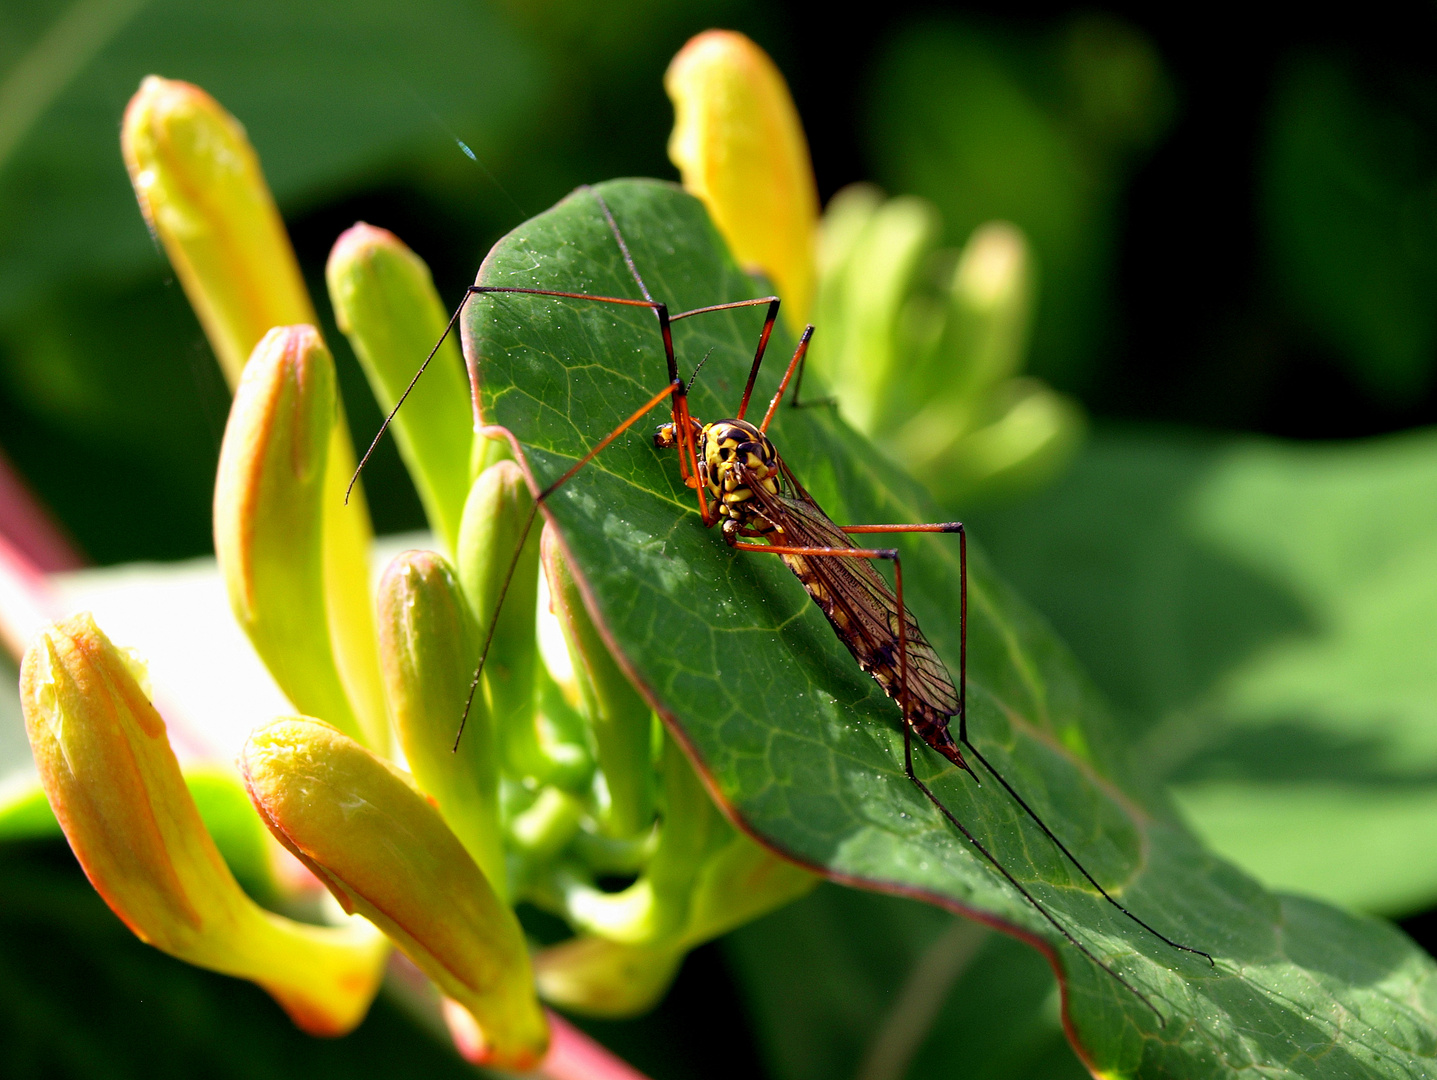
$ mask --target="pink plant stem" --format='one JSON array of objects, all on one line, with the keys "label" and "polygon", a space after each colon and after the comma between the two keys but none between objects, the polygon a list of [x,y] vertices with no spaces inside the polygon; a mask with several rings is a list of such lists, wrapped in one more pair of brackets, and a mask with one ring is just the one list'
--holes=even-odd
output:
[{"label": "pink plant stem", "polygon": [[6,539],[42,572],[50,573],[82,568],[86,562],[59,524],[55,521],[29,489],[4,454],[0,451],[0,536]]},{"label": "pink plant stem", "polygon": [[33,636],[45,626],[63,615],[59,598],[38,566],[21,550],[0,533],[0,641],[13,658],[19,659]]},{"label": "pink plant stem", "polygon": [[550,1048],[543,1063],[534,1075],[549,1080],[648,1080],[644,1075],[550,1010],[546,1010],[551,1032]]}]

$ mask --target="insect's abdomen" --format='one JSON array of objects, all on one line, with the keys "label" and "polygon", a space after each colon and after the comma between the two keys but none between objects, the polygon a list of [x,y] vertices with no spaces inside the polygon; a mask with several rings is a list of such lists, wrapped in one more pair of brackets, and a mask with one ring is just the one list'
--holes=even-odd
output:
[{"label": "insect's abdomen", "polygon": [[[899,653],[895,627],[890,628],[895,635],[878,645],[871,644],[863,635],[855,634],[850,624],[851,616],[847,607],[836,601],[822,578],[813,569],[808,556],[783,554],[779,557],[796,576],[814,602],[829,620],[838,638],[848,649],[862,670],[871,675],[888,696],[902,707]],[[967,768],[957,745],[948,730],[949,714],[938,710],[914,693],[909,704],[915,734],[926,744],[960,767]],[[771,533],[766,539],[773,544],[784,544],[783,535]],[[916,640],[923,640],[915,622],[909,623]],[[910,675],[915,675],[914,660],[910,649]]]}]

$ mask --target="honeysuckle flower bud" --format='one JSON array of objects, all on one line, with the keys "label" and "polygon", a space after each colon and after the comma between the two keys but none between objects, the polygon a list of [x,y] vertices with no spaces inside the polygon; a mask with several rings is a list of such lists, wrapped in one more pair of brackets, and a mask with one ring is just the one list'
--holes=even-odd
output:
[{"label": "honeysuckle flower bud", "polygon": [[[142,210],[151,229],[164,246],[232,388],[237,385],[246,362],[265,334],[276,326],[318,323],[281,219],[242,126],[204,91],[188,83],[148,76],[128,105],[122,129],[122,151]],[[325,593],[335,664],[355,710],[374,746],[387,745],[388,729],[376,656],[368,568],[371,529],[362,491],[356,488],[346,505],[345,493],[356,462],[341,408],[335,414],[326,481],[324,545]]]},{"label": "honeysuckle flower bud", "polygon": [[476,478],[464,508],[457,558],[458,576],[477,623],[478,639],[482,644],[498,611],[498,618],[486,660],[483,678],[503,761],[511,775],[546,778],[551,772],[535,724],[536,613],[540,530],[534,517],[534,502],[519,466],[506,459],[489,467]]},{"label": "honeysuckle flower bud", "polygon": [[656,945],[630,945],[595,936],[583,935],[542,950],[534,958],[535,981],[541,996],[551,1004],[580,1014],[607,1019],[621,1019],[639,1015],[651,1009],[663,996],[676,975],[686,950],[683,946],[668,942]]},{"label": "honeysuckle flower bud", "polygon": [[665,87],[675,107],[675,123],[668,146],[670,158],[679,169],[685,189],[702,199],[738,262],[763,271],[784,301],[782,310],[791,329],[804,326],[815,289],[814,252],[818,217],[817,192],[807,142],[787,85],[769,56],[746,36],[735,32],[712,30],[693,37],[672,60],[665,76]]},{"label": "honeysuckle flower bud", "polygon": [[670,737],[665,739],[661,763],[663,806],[662,826],[652,859],[634,884],[619,892],[605,892],[561,869],[555,880],[569,921],[582,931],[627,944],[655,944],[678,938],[688,920],[690,895],[706,858],[726,843],[734,831],[717,811],[690,763]]},{"label": "honeysuckle flower bud", "polygon": [[239,761],[251,800],[276,837],[320,878],[347,911],[360,913],[380,927],[442,990],[472,1013],[484,1037],[486,1063],[518,1069],[532,1068],[544,1056],[548,1030],[533,991],[530,961],[519,923],[434,807],[400,771],[324,722],[304,717],[279,718],[253,731]]},{"label": "honeysuckle flower bud", "polygon": [[629,943],[587,934],[538,952],[533,961],[540,994],[551,1003],[588,1015],[617,1018],[640,1014],[653,1006],[667,989],[685,952],[809,892],[822,878],[777,857],[742,834],[730,831],[728,841],[707,857],[693,882],[689,897],[687,921],[680,932],[665,940]]},{"label": "honeysuckle flower bud", "polygon": [[912,197],[897,197],[873,207],[858,227],[858,214],[865,208],[861,198],[850,201],[837,222],[855,235],[825,240],[825,247],[837,247],[847,238],[847,258],[824,277],[821,309],[828,322],[815,336],[811,356],[816,367],[828,377],[846,420],[874,438],[885,432],[890,415],[903,413],[907,402],[895,401],[894,387],[904,362],[912,360],[900,350],[897,334],[899,321],[921,267],[940,235],[941,223],[935,208],[925,200]]},{"label": "honeysuckle flower bud", "polygon": [[232,406],[221,451],[214,500],[214,530],[217,559],[228,588],[232,611],[282,690],[297,708],[326,717],[358,738],[362,731],[336,664],[326,603],[324,546],[325,500],[331,493],[325,481],[337,406],[333,359],[312,326],[276,327],[260,342],[244,372]]},{"label": "honeysuckle flower bud", "polygon": [[[338,237],[326,265],[326,283],[339,327],[348,337],[380,406],[386,413],[394,407],[449,321],[425,263],[390,232],[360,222]],[[395,417],[393,428],[398,446],[433,529],[450,552],[455,551],[460,520],[470,485],[469,467],[473,437],[469,390],[455,334],[447,337]]]},{"label": "honeysuckle flower bud", "polygon": [[273,326],[317,322],[292,248],[255,154],[240,123],[199,87],[150,75],[144,80],[125,112],[121,136],[123,157],[147,224],[162,244],[208,336],[230,386],[234,387],[255,344]]},{"label": "honeysuckle flower bud", "polygon": [[192,964],[252,980],[267,990],[302,1028],[316,1034],[341,1035],[362,1020],[381,978],[388,944],[370,925],[358,922],[341,929],[300,924],[262,910],[242,892],[202,823],[168,741],[165,724],[148,699],[134,661],[114,647],[86,613],[51,626],[37,637],[22,662],[21,695],[27,730],[46,795],[86,875],[114,912],[144,941]]},{"label": "honeysuckle flower bud", "polygon": [[923,377],[932,388],[926,404],[914,410],[910,419],[890,435],[887,443],[918,477],[953,494],[987,485],[1024,486],[1039,482],[1065,461],[1080,440],[1085,424],[1080,406],[1036,380],[1015,377],[1021,369],[1031,319],[1033,286],[1030,249],[1022,232],[1007,222],[995,221],[976,228],[960,255],[949,286],[947,321],[930,370]]},{"label": "honeysuckle flower bud", "polygon": [[585,607],[555,532],[546,524],[541,537],[541,559],[554,612],[562,626],[582,698],[583,708],[589,719],[608,796],[601,823],[605,832],[616,837],[631,836],[649,828],[653,819],[653,721],[649,705],[618,666]]},{"label": "honeysuckle flower bud", "polygon": [[1050,478],[1073,455],[1086,429],[1086,419],[1079,403],[1034,379],[1010,379],[990,396],[988,420],[944,446],[943,451],[924,461],[914,474],[935,484],[935,477],[953,492],[993,485],[1032,487]]},{"label": "honeysuckle flower bud", "polygon": [[953,303],[960,313],[960,319],[969,323],[969,342],[963,350],[971,386],[986,387],[1016,373],[1021,368],[1030,322],[1033,289],[1030,247],[1022,231],[1010,223],[995,220],[976,229],[965,246],[955,272],[951,291]]},{"label": "honeysuckle flower bud", "polygon": [[497,746],[486,701],[477,693],[469,705],[463,739],[455,750],[454,739],[464,713],[478,650],[472,615],[447,562],[435,552],[418,550],[403,552],[391,562],[380,582],[377,604],[381,659],[391,710],[407,762],[421,788],[434,798],[445,820],[500,896],[506,892],[503,835],[499,819]]}]

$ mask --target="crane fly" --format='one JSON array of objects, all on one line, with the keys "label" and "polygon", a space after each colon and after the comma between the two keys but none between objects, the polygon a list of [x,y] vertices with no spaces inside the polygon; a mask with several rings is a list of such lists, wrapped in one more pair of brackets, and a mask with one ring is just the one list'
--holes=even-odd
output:
[{"label": "crane fly", "polygon": [[[1061,923],[944,804],[914,770],[913,736],[982,785],[969,757],[994,779],[1109,905],[1169,946],[1214,961],[1208,953],[1170,939],[1126,908],[1099,883],[1048,825],[970,740],[967,725],[967,534],[961,522],[837,525],[797,479],[766,433],[792,381],[791,408],[799,408],[804,364],[815,327],[808,325],[760,422],[745,419],[781,304],[776,295],[722,303],[674,313],[650,294],[610,208],[599,193],[590,189],[642,298],[509,286],[471,285],[444,334],[450,333],[471,298],[482,295],[525,295],[648,309],[655,315],[667,363],[668,382],[557,478],[537,492],[496,604],[470,690],[470,701],[479,683],[502,605],[539,506],[632,426],[667,401],[671,416],[652,435],[656,448],[676,451],[680,478],[694,492],[703,527],[719,525],[722,538],[732,549],[778,556],[798,580],[858,664],[900,708],[905,776],[990,866],[1068,942],[1165,1021],[1151,1000],[1102,960]],[[704,423],[690,414],[689,393],[704,361],[697,365],[687,384],[679,375],[671,324],[710,313],[766,306],[763,324],[736,416]],[[916,533],[957,533],[959,545],[960,599],[959,677],[956,683],[905,602],[902,562],[897,548],[856,546],[853,535]],[[360,463],[360,470],[442,342],[442,336],[395,406]],[[479,433],[508,439],[522,461],[518,439],[505,428],[490,426]],[[892,588],[873,564],[891,562],[894,580]],[[948,726],[955,716],[959,725],[956,741]]]}]

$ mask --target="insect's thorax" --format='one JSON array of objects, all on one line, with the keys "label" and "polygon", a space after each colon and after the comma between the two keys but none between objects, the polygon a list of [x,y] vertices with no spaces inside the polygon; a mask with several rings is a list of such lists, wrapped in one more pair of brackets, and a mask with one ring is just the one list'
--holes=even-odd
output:
[{"label": "insect's thorax", "polygon": [[739,529],[768,533],[775,527],[762,516],[751,486],[760,483],[766,491],[777,494],[779,490],[778,454],[767,436],[750,423],[742,420],[727,419],[706,424],[700,432],[697,449],[700,477],[718,504],[718,510],[726,530]]}]

